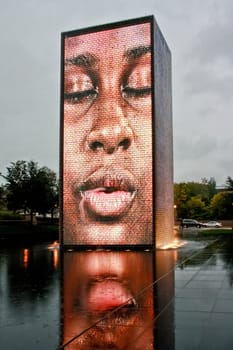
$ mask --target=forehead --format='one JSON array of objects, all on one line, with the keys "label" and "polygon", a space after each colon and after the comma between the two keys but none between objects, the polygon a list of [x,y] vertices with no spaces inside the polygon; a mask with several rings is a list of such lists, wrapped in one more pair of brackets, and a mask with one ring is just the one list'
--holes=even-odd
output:
[{"label": "forehead", "polygon": [[150,23],[146,23],[144,24],[130,25],[130,26],[101,31],[97,32],[69,37],[65,38],[65,58],[69,57],[74,56],[83,52],[89,52],[95,54],[102,54],[111,52],[120,53],[125,51],[130,48],[142,46],[147,46],[151,44],[151,38]]}]

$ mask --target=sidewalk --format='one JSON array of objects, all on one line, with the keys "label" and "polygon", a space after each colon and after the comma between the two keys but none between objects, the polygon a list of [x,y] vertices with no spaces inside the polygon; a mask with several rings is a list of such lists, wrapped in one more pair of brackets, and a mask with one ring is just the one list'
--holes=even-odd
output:
[{"label": "sidewalk", "polygon": [[[194,249],[189,251],[187,246],[179,249],[177,263],[174,271],[175,283],[175,294],[173,299],[167,301],[167,311],[164,306],[164,314],[161,322],[159,317],[156,322],[157,334],[167,334],[167,340],[159,341],[159,350],[233,350],[233,245],[231,240],[224,240],[203,249]],[[171,314],[174,316],[171,322]],[[168,341],[169,336],[171,341]]]}]

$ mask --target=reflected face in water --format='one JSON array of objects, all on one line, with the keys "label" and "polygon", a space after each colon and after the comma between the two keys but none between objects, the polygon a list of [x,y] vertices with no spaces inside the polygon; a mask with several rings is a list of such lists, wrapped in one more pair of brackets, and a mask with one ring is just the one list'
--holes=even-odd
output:
[{"label": "reflected face in water", "polygon": [[117,252],[74,252],[64,254],[64,344],[72,338],[76,336],[84,331],[84,334],[77,338],[64,348],[67,349],[124,349],[153,349],[153,328],[151,324],[154,317],[153,308],[153,292],[152,288],[146,289],[143,293],[139,293],[142,289],[151,284],[153,280],[152,267],[152,257],[149,253]]},{"label": "reflected face in water", "polygon": [[64,192],[63,196],[64,204],[64,244],[145,244],[152,243],[152,118],[151,95],[151,44],[150,23],[126,27],[71,37],[65,38],[64,83],[64,163],[63,184]]}]

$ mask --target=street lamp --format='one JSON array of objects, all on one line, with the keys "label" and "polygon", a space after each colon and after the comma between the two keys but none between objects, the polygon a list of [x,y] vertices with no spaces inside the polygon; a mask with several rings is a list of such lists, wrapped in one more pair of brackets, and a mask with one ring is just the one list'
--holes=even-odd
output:
[{"label": "street lamp", "polygon": [[177,206],[175,203],[173,207],[174,209],[174,219],[176,225],[177,217]]}]

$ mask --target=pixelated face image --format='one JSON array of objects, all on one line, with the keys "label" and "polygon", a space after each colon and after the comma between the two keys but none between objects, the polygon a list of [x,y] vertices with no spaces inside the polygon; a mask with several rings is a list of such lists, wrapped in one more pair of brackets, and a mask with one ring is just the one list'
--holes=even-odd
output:
[{"label": "pixelated face image", "polygon": [[154,324],[153,285],[153,272],[152,255],[147,252],[76,252],[64,252],[64,278],[62,315],[63,325],[63,346],[65,350],[77,349],[81,350],[92,349],[115,349],[152,350],[154,342],[153,335]]},{"label": "pixelated face image", "polygon": [[151,65],[151,23],[149,22],[73,36],[67,35],[64,39],[64,73],[63,146],[63,243],[68,245],[117,244],[152,244],[152,128]]}]

